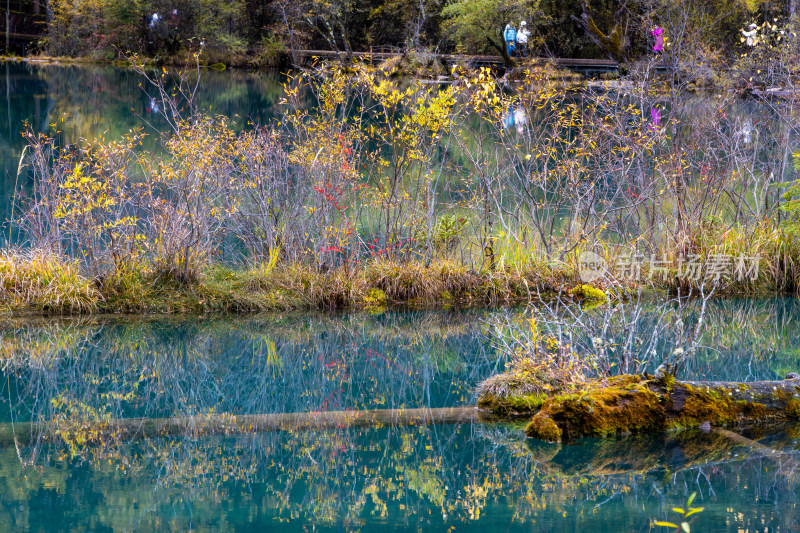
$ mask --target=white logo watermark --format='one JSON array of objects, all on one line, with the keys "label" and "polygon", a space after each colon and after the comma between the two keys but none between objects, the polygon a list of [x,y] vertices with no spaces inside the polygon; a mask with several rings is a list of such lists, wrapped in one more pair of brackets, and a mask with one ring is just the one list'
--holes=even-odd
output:
[{"label": "white logo watermark", "polygon": [[608,263],[603,257],[593,252],[585,251],[579,255],[578,270],[580,278],[583,282],[592,282],[607,276],[608,272]]},{"label": "white logo watermark", "polygon": [[593,252],[585,251],[580,254],[578,261],[578,272],[582,281],[591,282],[606,277],[612,279],[637,281],[661,279],[671,275],[683,280],[692,281],[755,281],[759,273],[760,256],[720,254],[712,254],[704,258],[694,253],[676,260],[668,259],[664,253],[660,257],[655,254],[646,255],[639,253],[620,255],[610,269],[607,259]]}]

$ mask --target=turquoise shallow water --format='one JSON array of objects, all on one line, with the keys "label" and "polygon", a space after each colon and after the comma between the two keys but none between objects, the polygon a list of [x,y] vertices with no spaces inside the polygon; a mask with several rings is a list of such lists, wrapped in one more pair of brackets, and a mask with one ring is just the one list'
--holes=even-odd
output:
[{"label": "turquoise shallow water", "polygon": [[[203,435],[189,430],[173,435],[124,436],[70,431],[76,427],[92,428],[104,420],[137,417],[191,416],[212,413],[248,414],[472,405],[475,385],[505,364],[493,347],[493,312],[451,313],[408,312],[377,315],[301,315],[228,318],[57,321],[49,320],[6,323],[0,330],[3,382],[0,428],[0,530],[34,531],[468,531],[650,531],[652,519],[674,519],[671,509],[697,491],[697,504],[705,507],[691,531],[797,531],[800,523],[800,427],[746,435],[782,453],[768,454],[738,445],[713,433],[687,432],[659,436],[585,440],[565,447],[522,438],[521,425],[480,423],[301,430],[264,433]],[[685,370],[686,377],[771,380],[798,364],[797,301],[790,299],[712,301],[699,355]],[[58,433],[38,434],[28,422],[39,420],[55,422]]]},{"label": "turquoise shallow water", "polygon": [[[263,531],[418,531],[648,531],[651,518],[670,518],[670,507],[683,504],[689,491],[698,491],[699,505],[706,506],[694,526],[693,531],[796,531],[799,493],[794,478],[775,473],[776,461],[762,458],[740,458],[683,469],[688,451],[655,438],[647,444],[664,451],[665,465],[679,470],[673,474],[664,468],[647,475],[614,474],[610,462],[601,476],[571,470],[601,456],[606,460],[613,455],[621,468],[634,443],[624,440],[604,443],[604,451],[587,444],[573,445],[549,458],[548,453],[530,454],[528,449],[505,429],[461,425],[398,429],[394,428],[221,438],[156,440],[145,445],[126,445],[120,450],[128,456],[124,472],[118,457],[55,461],[41,468],[20,468],[13,446],[3,450],[1,478],[6,496],[0,510],[3,529],[42,531]],[[691,449],[692,440],[681,443]]]}]

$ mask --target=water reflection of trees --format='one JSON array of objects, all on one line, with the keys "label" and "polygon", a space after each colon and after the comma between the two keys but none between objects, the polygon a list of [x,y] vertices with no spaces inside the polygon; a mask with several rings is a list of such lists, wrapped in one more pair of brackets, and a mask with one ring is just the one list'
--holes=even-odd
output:
[{"label": "water reflection of trees", "polygon": [[[454,526],[459,530],[501,524],[505,530],[530,530],[532,523],[548,531],[574,531],[605,527],[623,531],[647,530],[652,517],[664,517],[693,491],[706,509],[697,524],[698,530],[757,530],[756,526],[782,531],[793,524],[800,492],[773,459],[753,455],[745,449],[728,445],[704,460],[701,452],[709,450],[703,436],[671,437],[642,442],[629,438],[588,441],[562,449],[555,444],[542,448],[521,440],[519,430],[502,426],[457,425],[360,429],[345,428],[319,432],[289,432],[200,438],[174,437],[141,440],[108,447],[86,445],[77,456],[58,460],[59,444],[51,444],[45,466],[22,468],[12,445],[4,447],[0,461],[0,485],[7,489],[6,509],[0,509],[0,523],[16,525],[37,520],[35,498],[49,495],[58,513],[96,497],[92,521],[119,530],[162,527],[182,531],[191,525],[199,530],[264,525],[300,530],[305,524],[355,531],[375,528],[441,530]],[[778,436],[771,445],[797,453],[797,441]],[[635,454],[654,457],[653,463],[633,458]],[[650,464],[657,468],[638,470]]]},{"label": "water reflection of trees", "polygon": [[[379,316],[358,315],[265,317],[244,319],[142,320],[123,323],[93,320],[8,323],[0,328],[0,360],[7,375],[16,420],[51,419],[51,398],[68,395],[116,418],[136,416],[182,416],[206,412],[265,413],[355,409],[433,407],[471,404],[474,384],[503,368],[503,361],[490,345],[502,332],[488,325],[485,313],[396,313]],[[797,300],[778,299],[711,300],[707,305],[697,354],[686,362],[684,375],[699,379],[750,380],[782,378],[786,372],[798,370],[800,335],[796,326]],[[607,340],[616,345],[631,334],[646,340],[662,308],[645,304],[631,310],[637,321],[619,319]],[[691,302],[680,311],[685,329],[694,328],[700,306]],[[647,369],[652,371],[675,347],[665,341]],[[606,312],[598,309],[586,313],[586,324],[594,314],[601,320]],[[510,320],[523,320],[528,311],[513,311]]]},{"label": "water reflection of trees", "polygon": [[474,383],[497,369],[499,362],[480,333],[481,325],[469,315],[455,314],[389,315],[383,317],[351,316],[338,318],[300,317],[235,320],[200,319],[189,321],[156,320],[109,324],[60,322],[9,326],[0,333],[0,357],[10,382],[14,417],[19,420],[51,420],[53,398],[67,396],[116,418],[135,416],[182,416],[207,412],[254,413],[460,405],[471,403]]},{"label": "water reflection of trees", "polygon": [[[749,435],[786,454],[774,459],[730,441],[702,434],[670,435],[647,440],[631,437],[564,446],[527,442],[519,428],[499,425],[416,426],[201,435],[187,427],[185,435],[130,437],[101,429],[103,420],[136,417],[413,407],[471,404],[474,384],[504,367],[490,345],[499,332],[486,324],[487,313],[388,313],[381,315],[291,315],[238,319],[146,319],[122,323],[108,320],[7,322],[0,327],[0,363],[5,373],[0,441],[0,483],[8,497],[0,506],[0,525],[46,529],[40,501],[49,501],[62,523],[80,523],[82,502],[91,502],[94,522],[116,529],[234,529],[253,522],[299,530],[306,524],[354,530],[382,527],[440,530],[500,523],[508,530],[530,529],[532,521],[549,531],[589,530],[604,527],[627,531],[647,529],[652,517],[664,518],[694,490],[706,509],[696,527],[755,529],[760,524],[783,530],[791,525],[800,493],[789,470],[798,448],[795,430],[770,436]],[[795,299],[711,301],[706,310],[701,349],[686,365],[687,375],[728,379],[770,379],[796,362]],[[23,440],[23,427],[29,420],[56,423],[40,425]],[[685,307],[684,322],[692,325],[694,308]],[[640,320],[641,336],[653,321]]]},{"label": "water reflection of trees", "polygon": [[[356,409],[438,407],[471,404],[475,384],[505,367],[492,345],[503,332],[493,327],[486,313],[392,313],[379,316],[358,315],[265,317],[234,320],[200,318],[195,320],[159,319],[118,322],[97,320],[24,322],[0,324],[0,360],[10,386],[3,400],[7,405],[10,394],[15,420],[48,420],[54,418],[52,399],[65,396],[114,418],[138,416],[182,416],[212,412],[242,414]],[[696,354],[685,363],[684,378],[745,381],[782,378],[786,372],[798,370],[800,335],[796,326],[797,300],[780,298],[708,301]],[[640,338],[645,349],[662,307],[644,304],[625,312],[637,319],[614,318],[607,343],[620,345],[628,337]],[[673,351],[669,327],[646,369],[651,372]],[[693,329],[698,317],[700,303],[688,303],[680,312],[685,329]],[[586,313],[583,321],[602,320],[607,312],[599,308]],[[510,321],[525,319],[530,311],[503,312]],[[592,345],[592,332],[587,330],[584,340],[575,339],[573,346]]]},{"label": "water reflection of trees", "polygon": [[740,299],[715,302],[707,308],[707,321],[703,337],[703,347],[694,361],[688,362],[688,370],[692,375],[707,378],[711,376],[733,381],[750,381],[762,379],[781,379],[789,372],[796,372],[800,367],[800,331],[798,327],[798,300],[790,298],[771,299]]},{"label": "water reflection of trees", "polygon": [[644,299],[582,309],[573,303],[555,302],[540,305],[525,311],[498,311],[485,321],[495,333],[495,344],[498,350],[513,353],[515,349],[524,349],[531,342],[528,318],[534,317],[540,335],[558,339],[560,344],[599,367],[599,372],[611,374],[653,372],[664,362],[675,362],[676,353],[684,354],[676,376],[683,379],[742,381],[783,379],[787,373],[800,370],[800,336],[797,331],[797,319],[800,306],[795,298],[710,299],[704,303],[699,299],[662,302]]}]

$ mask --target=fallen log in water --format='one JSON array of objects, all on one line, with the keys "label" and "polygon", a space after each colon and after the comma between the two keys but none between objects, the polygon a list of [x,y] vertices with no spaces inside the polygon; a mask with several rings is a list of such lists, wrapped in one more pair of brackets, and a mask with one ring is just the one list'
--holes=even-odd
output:
[{"label": "fallen log in water", "polygon": [[[516,376],[514,387],[502,389],[507,393],[500,397],[492,385],[481,384],[478,404],[483,410],[471,407],[399,409],[232,415],[227,413],[161,418],[136,418],[101,420],[64,420],[0,424],[0,443],[22,442],[32,436],[55,434],[67,439],[79,437],[83,440],[102,440],[108,437],[120,439],[181,434],[195,435],[249,433],[257,432],[393,425],[451,424],[493,420],[509,414],[532,416],[525,433],[530,437],[555,442],[617,434],[663,431],[672,428],[703,427],[729,427],[777,422],[800,418],[800,378],[749,383],[677,381],[670,376],[662,377],[623,375],[603,381],[584,383],[569,389],[539,388],[533,383],[520,383]],[[501,375],[486,381],[496,384]],[[526,393],[514,395],[520,389]]]},{"label": "fallen log in water", "polygon": [[[132,418],[101,420],[63,420],[0,424],[0,445],[18,445],[39,437],[54,438],[90,445],[104,445],[109,439],[120,440],[176,435],[199,437],[207,435],[229,435],[276,431],[324,430],[339,428],[473,423],[498,421],[499,417],[473,407],[430,408],[236,415],[221,413],[159,418]],[[684,431],[659,435],[632,435],[609,439],[594,439],[584,442],[582,446],[565,446],[530,439],[527,445],[530,454],[537,459],[541,468],[555,475],[597,475],[669,473],[692,468],[701,468],[740,458],[765,457],[782,463],[780,470],[795,479],[800,468],[793,455],[767,446],[736,433],[721,429],[703,427],[701,431]],[[767,382],[747,385],[753,398],[761,398],[769,383],[770,396],[798,395],[800,381],[788,382]],[[620,384],[620,378],[605,385],[628,390],[632,394],[646,394],[637,387],[657,388],[665,386],[662,381],[629,378]],[[784,419],[788,416],[779,413],[788,403],[764,398],[764,415],[771,412],[773,416],[761,418],[772,420]],[[683,390],[689,383],[692,387],[703,390],[709,383],[676,382],[672,388],[674,398],[684,397],[684,404],[693,402]],[[626,394],[616,391],[619,401],[616,407],[628,401]],[[710,385],[713,390],[723,385],[732,392],[733,383]],[[750,407],[750,412],[761,412],[759,407]],[[739,398],[744,391],[739,383]],[[584,398],[593,396],[587,391]]]},{"label": "fallen log in water", "polygon": [[670,376],[661,377],[625,375],[605,380],[555,388],[550,384],[537,385],[535,374],[522,379],[516,375],[504,382],[502,374],[486,381],[480,388],[479,406],[491,412],[533,416],[526,429],[527,436],[552,442],[568,441],[583,437],[628,433],[661,431],[673,428],[712,426],[731,427],[743,424],[759,424],[800,418],[800,378],[752,383],[679,381]]},{"label": "fallen log in water", "polygon": [[73,421],[65,420],[0,424],[0,444],[13,443],[15,439],[24,441],[35,435],[57,434],[63,437],[80,434],[85,439],[100,439],[110,436],[120,439],[182,434],[197,436],[215,434],[231,434],[353,427],[375,427],[387,425],[413,425],[466,423],[494,418],[491,414],[483,413],[474,407],[454,407],[450,408],[429,408],[346,411],[328,411],[297,413],[252,414],[238,415],[223,413],[213,413],[190,416],[159,418],[130,418],[103,420]]}]

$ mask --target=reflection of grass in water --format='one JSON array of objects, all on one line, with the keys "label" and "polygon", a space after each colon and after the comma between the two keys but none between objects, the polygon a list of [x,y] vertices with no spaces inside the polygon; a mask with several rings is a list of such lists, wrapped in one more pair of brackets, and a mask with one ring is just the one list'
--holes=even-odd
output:
[{"label": "reflection of grass in water", "polygon": [[[236,319],[200,318],[187,321],[178,317],[144,318],[122,322],[104,317],[76,321],[4,320],[0,348],[6,369],[26,386],[19,389],[22,413],[33,404],[46,419],[49,415],[41,407],[61,392],[99,408],[100,394],[108,390],[124,394],[141,381],[135,397],[114,407],[113,417],[142,415],[179,416],[209,408],[237,412],[280,412],[311,409],[338,403],[343,408],[424,406],[426,390],[437,400],[461,404],[471,402],[477,382],[503,369],[504,363],[489,340],[503,333],[481,322],[492,314],[484,312],[393,312],[375,316],[367,314],[300,314],[268,315]],[[715,301],[707,309],[702,345],[708,346],[687,362],[686,377],[740,381],[784,377],[774,372],[783,368],[796,371],[798,339],[794,325],[797,304],[793,299]],[[684,318],[687,327],[693,323],[691,306]]]},{"label": "reflection of grass in water", "polygon": [[5,368],[35,367],[40,368],[52,365],[61,358],[74,356],[79,347],[95,334],[97,328],[84,325],[65,322],[53,322],[42,327],[30,328],[22,327],[4,331],[0,337],[0,358]]},{"label": "reflection of grass in water", "polygon": [[[466,314],[453,313],[446,315],[417,314],[418,318],[389,313],[384,316],[348,315],[343,317],[290,315],[282,317],[232,320],[218,319],[143,319],[130,323],[98,318],[77,327],[64,320],[41,329],[36,326],[7,325],[7,352],[15,354],[14,364],[6,369],[20,386],[15,388],[12,411],[16,420],[60,420],[81,425],[84,421],[79,412],[60,407],[78,404],[110,418],[189,416],[210,411],[238,414],[376,408],[460,405],[471,402],[473,385],[491,371],[495,356],[482,352],[478,325]],[[41,350],[55,350],[51,345],[67,351],[47,365],[26,356],[41,338]]]},{"label": "reflection of grass in water", "polygon": [[[431,520],[434,525],[475,523],[481,516],[509,513],[517,520],[534,520],[539,524],[583,524],[613,524],[625,531],[659,513],[664,501],[680,504],[699,476],[703,478],[703,500],[711,488],[715,498],[701,504],[740,509],[740,502],[752,501],[753,491],[780,491],[785,506],[797,500],[780,486],[782,475],[758,456],[712,435],[689,432],[660,436],[589,440],[570,446],[542,446],[519,439],[517,429],[501,427],[442,426],[308,432],[201,438],[155,438],[114,446],[85,445],[83,456],[57,458],[59,444],[53,443],[48,450],[55,460],[35,481],[29,476],[8,495],[24,504],[37,496],[43,485],[70,487],[64,499],[80,499],[85,487],[103,483],[104,499],[124,508],[134,499],[147,516],[180,498],[195,502],[192,514],[198,525],[212,516],[223,521],[233,518],[218,506],[220,501],[245,497],[254,510],[248,520],[313,521],[320,525],[361,524]],[[0,455],[0,485],[20,476],[20,467],[12,446]],[[754,513],[753,522],[773,523],[776,515]],[[133,512],[129,520],[148,519]],[[102,504],[98,516],[108,511]],[[730,484],[731,475],[740,482]],[[779,449],[786,443],[773,442]]]},{"label": "reflection of grass in water", "polygon": [[[686,379],[705,379],[743,381],[782,379],[789,372],[797,372],[800,366],[797,355],[800,343],[796,325],[799,308],[796,298],[737,298],[712,300],[707,303],[697,351],[693,357],[687,360],[680,376]],[[646,347],[653,336],[656,319],[665,309],[662,303],[654,299],[645,298],[637,305],[618,306],[611,317],[603,337],[604,344],[618,349],[632,338],[636,347]],[[667,308],[673,312],[654,354],[638,353],[639,360],[650,361],[646,369],[651,374],[681,344],[674,344],[678,339],[677,330],[694,331],[700,314],[701,301],[687,301],[680,311],[675,306]],[[584,326],[574,331],[576,336],[570,341],[574,350],[584,355],[594,353],[593,335],[599,334],[608,315],[614,306],[590,309],[582,318]],[[498,332],[501,338],[509,337],[509,327],[526,331],[531,312],[511,313],[497,312],[487,321],[502,327]],[[569,315],[567,308],[562,308],[560,315],[547,318],[547,313],[536,315],[543,335],[553,334],[559,326],[566,332],[574,321]]]}]

